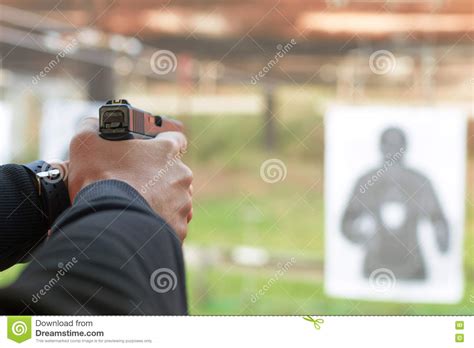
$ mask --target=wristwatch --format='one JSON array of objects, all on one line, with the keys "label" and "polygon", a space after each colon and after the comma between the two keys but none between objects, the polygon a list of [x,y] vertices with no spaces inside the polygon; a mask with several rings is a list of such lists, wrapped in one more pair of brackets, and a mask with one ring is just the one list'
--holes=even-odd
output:
[{"label": "wristwatch", "polygon": [[47,162],[39,160],[25,165],[22,165],[33,175],[38,194],[43,204],[43,217],[47,220],[48,230],[52,226],[57,217],[70,206],[70,200],[67,187],[63,179],[64,177],[59,169],[53,167]]}]

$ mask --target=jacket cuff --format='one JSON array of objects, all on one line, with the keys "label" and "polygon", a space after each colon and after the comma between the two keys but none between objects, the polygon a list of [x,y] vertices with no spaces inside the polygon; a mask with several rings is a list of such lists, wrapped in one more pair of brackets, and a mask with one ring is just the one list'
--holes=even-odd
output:
[{"label": "jacket cuff", "polygon": [[98,199],[110,198],[115,199],[120,198],[131,202],[130,203],[138,204],[154,214],[156,214],[140,193],[127,183],[117,180],[101,180],[103,181],[98,181],[91,184],[82,189],[76,196],[74,200],[74,205],[80,203],[81,201],[92,202]]}]

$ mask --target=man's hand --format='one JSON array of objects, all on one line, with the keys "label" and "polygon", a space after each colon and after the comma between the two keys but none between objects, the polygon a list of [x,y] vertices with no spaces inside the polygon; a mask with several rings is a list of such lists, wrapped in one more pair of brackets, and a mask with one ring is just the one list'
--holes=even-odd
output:
[{"label": "man's hand", "polygon": [[186,151],[187,143],[185,136],[178,132],[168,132],[160,133],[155,139],[143,140],[110,141],[102,139],[98,134],[98,121],[94,118],[88,118],[83,121],[78,132],[71,142],[68,184],[70,196],[72,201],[81,189],[97,181],[113,179],[125,182],[137,190],[157,213],[175,230],[182,241],[186,236],[188,223],[192,217],[192,172],[181,160],[182,154]]}]

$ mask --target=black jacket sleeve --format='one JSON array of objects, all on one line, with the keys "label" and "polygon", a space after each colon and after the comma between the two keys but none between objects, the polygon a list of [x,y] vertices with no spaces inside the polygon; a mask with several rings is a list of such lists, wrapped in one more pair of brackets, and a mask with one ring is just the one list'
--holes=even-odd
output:
[{"label": "black jacket sleeve", "polygon": [[181,243],[174,232],[161,217],[155,214],[140,194],[124,182],[109,180],[95,183],[82,190],[77,196],[73,205],[56,221],[51,238],[34,253],[32,261],[14,284],[0,291],[0,314],[67,314],[71,315],[102,314],[187,314],[184,270]]},{"label": "black jacket sleeve", "polygon": [[32,177],[28,170],[21,165],[10,164],[0,166],[0,271],[5,269],[27,258],[29,254],[47,235],[47,219],[43,211],[42,203]]}]

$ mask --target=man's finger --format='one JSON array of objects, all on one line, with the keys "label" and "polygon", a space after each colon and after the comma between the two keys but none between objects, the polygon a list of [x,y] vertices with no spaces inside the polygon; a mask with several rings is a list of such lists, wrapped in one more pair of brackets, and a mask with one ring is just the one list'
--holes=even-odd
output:
[{"label": "man's finger", "polygon": [[154,139],[154,141],[168,141],[172,142],[174,147],[176,150],[176,152],[185,152],[185,151],[187,147],[187,140],[183,133],[179,132],[165,132],[158,134]]}]

